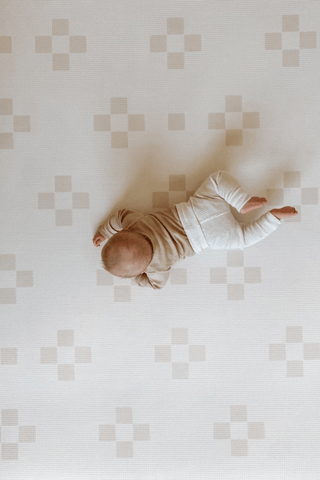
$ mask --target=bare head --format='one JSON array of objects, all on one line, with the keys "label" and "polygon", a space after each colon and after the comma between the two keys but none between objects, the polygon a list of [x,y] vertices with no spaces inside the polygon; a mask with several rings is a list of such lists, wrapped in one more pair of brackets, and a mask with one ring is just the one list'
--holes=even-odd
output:
[{"label": "bare head", "polygon": [[143,273],[151,261],[153,254],[152,247],[146,238],[142,235],[136,232],[132,232],[125,229],[112,236],[104,246],[101,253],[102,261],[104,268],[112,274],[124,278],[131,278]]}]

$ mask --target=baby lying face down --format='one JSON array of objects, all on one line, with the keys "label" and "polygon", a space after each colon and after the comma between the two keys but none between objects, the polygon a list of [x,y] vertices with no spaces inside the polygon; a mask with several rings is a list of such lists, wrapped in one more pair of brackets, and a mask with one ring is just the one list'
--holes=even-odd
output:
[{"label": "baby lying face down", "polygon": [[113,275],[124,278],[132,278],[143,273],[151,261],[153,254],[152,247],[146,238],[142,235],[136,232],[129,231],[128,229],[124,229],[112,236],[102,249],[101,255],[104,268]]}]

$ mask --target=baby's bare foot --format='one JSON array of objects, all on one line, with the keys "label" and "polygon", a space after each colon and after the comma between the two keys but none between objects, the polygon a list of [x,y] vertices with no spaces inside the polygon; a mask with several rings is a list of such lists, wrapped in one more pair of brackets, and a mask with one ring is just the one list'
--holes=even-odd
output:
[{"label": "baby's bare foot", "polygon": [[254,209],[258,209],[259,208],[266,203],[267,203],[267,199],[263,197],[251,197],[249,201],[244,205],[240,211],[240,213],[244,214]]},{"label": "baby's bare foot", "polygon": [[289,218],[293,216],[298,214],[298,210],[297,212],[294,207],[286,206],[287,207],[283,207],[280,209],[274,209],[269,212],[271,213],[279,219],[284,218]]}]

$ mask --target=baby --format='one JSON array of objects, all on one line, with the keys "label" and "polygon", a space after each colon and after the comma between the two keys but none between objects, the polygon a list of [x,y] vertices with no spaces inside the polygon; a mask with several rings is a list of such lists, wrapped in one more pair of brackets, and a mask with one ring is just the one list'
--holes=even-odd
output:
[{"label": "baby", "polygon": [[251,196],[243,191],[235,179],[227,172],[221,170],[212,174],[187,201],[159,211],[145,215],[133,210],[122,209],[110,217],[106,224],[101,226],[93,239],[94,245],[98,247],[107,239],[101,253],[103,267],[113,275],[124,278],[133,278],[138,285],[156,289],[163,288],[169,277],[172,265],[188,256],[192,256],[206,248],[217,249],[242,249],[260,241],[278,228],[282,219],[291,217],[298,214],[294,207],[287,206],[279,209],[274,209],[264,214],[257,220],[248,224],[239,224],[231,213],[230,205],[242,214],[261,207],[268,202],[265,198]]}]

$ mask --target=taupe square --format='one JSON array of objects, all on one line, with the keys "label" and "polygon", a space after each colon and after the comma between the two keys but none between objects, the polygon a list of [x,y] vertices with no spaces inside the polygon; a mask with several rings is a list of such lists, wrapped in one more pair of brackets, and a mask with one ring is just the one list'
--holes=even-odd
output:
[{"label": "taupe square", "polygon": [[171,284],[187,284],[187,269],[185,268],[175,268],[171,270],[170,276],[170,280]]},{"label": "taupe square", "polygon": [[87,51],[86,40],[86,36],[70,36],[69,41],[69,45],[70,53],[86,53]]},{"label": "taupe square", "polygon": [[155,208],[165,208],[169,207],[169,192],[153,192],[152,195],[152,207]]},{"label": "taupe square", "polygon": [[2,460],[18,460],[18,452],[19,454],[18,444],[13,443],[7,444],[3,443],[2,446]]},{"label": "taupe square", "polygon": [[52,35],[69,35],[69,23],[68,19],[53,19],[52,22]]},{"label": "taupe square", "polygon": [[243,440],[239,439],[237,440],[231,440],[231,455],[234,456],[247,456],[248,454],[248,442],[247,440]]},{"label": "taupe square", "polygon": [[16,304],[16,289],[14,288],[0,288],[0,304]]},{"label": "taupe square", "polygon": [[20,426],[19,429],[19,442],[23,443],[30,442],[35,442],[36,440],[36,430],[35,426]]},{"label": "taupe square", "polygon": [[2,414],[1,426],[17,426],[19,422],[18,421],[18,410],[16,409],[5,409],[1,412]]},{"label": "taupe square", "polygon": [[297,360],[293,360],[295,361],[287,361],[287,377],[303,377],[303,361]]},{"label": "taupe square", "polygon": [[72,177],[70,176],[55,176],[55,192],[71,192],[72,188]]},{"label": "taupe square", "polygon": [[91,347],[85,346],[76,346],[75,349],[75,363],[90,363],[92,362],[91,353]]},{"label": "taupe square", "polygon": [[299,67],[299,50],[283,50],[282,55],[283,59],[282,57],[283,62],[282,63],[283,67]]},{"label": "taupe square", "polygon": [[185,115],[183,114],[169,114],[168,117],[168,129],[171,130],[184,130],[185,128]]},{"label": "taupe square", "polygon": [[317,46],[317,32],[300,32],[300,45],[299,45],[301,49],[307,49],[316,48]]},{"label": "taupe square", "polygon": [[189,377],[189,364],[187,363],[172,363],[172,378],[175,379],[188,379]]},{"label": "taupe square", "polygon": [[129,114],[128,117],[128,127],[129,131],[144,131],[145,129],[145,116],[142,114]]},{"label": "taupe square", "polygon": [[244,299],[244,285],[242,284],[228,284],[227,287],[227,296],[228,300],[233,301],[245,300]]},{"label": "taupe square", "polygon": [[111,425],[100,425],[99,428],[99,440],[102,441],[116,441],[116,427],[113,423],[113,425],[109,424]]},{"label": "taupe square", "polygon": [[110,99],[111,107],[111,114],[127,114],[128,109],[127,106],[127,98],[125,97],[114,97]]},{"label": "taupe square", "polygon": [[13,133],[5,132],[4,133],[0,132],[0,149],[13,149],[14,147],[14,142]]},{"label": "taupe square", "polygon": [[0,270],[16,270],[16,255],[14,254],[0,254]]},{"label": "taupe square", "polygon": [[230,421],[233,422],[246,422],[247,420],[247,407],[244,405],[231,405],[230,408]]},{"label": "taupe square", "polygon": [[169,175],[169,191],[186,191],[186,175]]},{"label": "taupe square", "polygon": [[188,345],[188,329],[186,328],[172,328],[171,335],[171,340],[172,344]]},{"label": "taupe square", "polygon": [[150,51],[153,52],[166,52],[167,50],[167,39],[166,35],[152,35],[150,38]]},{"label": "taupe square", "polygon": [[224,267],[217,267],[213,268],[210,268],[210,283],[213,284],[226,284],[227,282],[227,269]]},{"label": "taupe square", "polygon": [[128,132],[111,132],[111,144],[112,148],[128,148]]},{"label": "taupe square", "polygon": [[133,441],[146,441],[150,440],[150,426],[147,424],[136,424],[134,425],[133,426]]},{"label": "taupe square", "polygon": [[227,95],[225,98],[225,108],[226,112],[242,112],[242,96],[238,95]]},{"label": "taupe square", "polygon": [[267,196],[268,204],[271,205],[282,205],[284,201],[284,192],[282,188],[277,188],[273,189],[268,189],[267,192]]},{"label": "taupe square", "polygon": [[14,132],[30,132],[31,128],[30,127],[30,116],[14,116]]},{"label": "taupe square", "polygon": [[62,71],[66,70],[66,71],[70,69],[69,58],[69,54],[67,53],[54,53],[53,56],[53,70],[56,71],[62,70]]},{"label": "taupe square", "polygon": [[132,424],[133,422],[133,417],[132,408],[124,407],[119,407],[121,408],[116,408],[116,423],[123,424]]},{"label": "taupe square", "polygon": [[111,129],[111,119],[110,115],[106,114],[101,114],[103,115],[94,115],[94,131],[110,131]]},{"label": "taupe square", "polygon": [[197,34],[192,34],[194,35],[185,35],[184,38],[184,49],[187,53],[188,50],[190,52],[201,51],[201,35]]},{"label": "taupe square", "polygon": [[243,145],[243,134],[242,130],[234,129],[236,130],[226,130],[226,146],[239,146]]},{"label": "taupe square", "polygon": [[272,361],[282,361],[286,360],[286,348],[285,344],[270,344],[269,347],[269,360]]},{"label": "taupe square", "polygon": [[173,17],[171,18],[167,18],[167,34],[183,34],[184,32],[184,18]]},{"label": "taupe square", "polygon": [[97,270],[97,285],[102,286],[109,285],[113,285],[114,283],[114,277],[108,271],[100,269],[101,270]]},{"label": "taupe square", "polygon": [[77,209],[89,209],[89,193],[79,193],[75,192],[73,193],[72,194],[72,208]]},{"label": "taupe square", "polygon": [[227,251],[227,266],[230,267],[242,267],[244,264],[244,258],[243,251],[239,250],[229,250],[231,251]]},{"label": "taupe square", "polygon": [[265,427],[263,422],[248,422],[248,438],[251,439],[261,439],[265,438]]},{"label": "taupe square", "polygon": [[205,353],[205,346],[203,345],[189,345],[189,361],[194,362],[200,361],[204,361],[206,360]]},{"label": "taupe square", "polygon": [[117,441],[116,444],[116,452],[117,458],[129,458],[133,457],[133,442],[130,441],[126,442],[121,442]]},{"label": "taupe square", "polygon": [[58,359],[57,354],[57,347],[42,347],[41,350],[41,364],[57,364]]},{"label": "taupe square", "polygon": [[259,128],[260,126],[259,117],[259,113],[257,112],[244,112],[243,115],[243,128],[253,129],[254,128]]},{"label": "taupe square", "polygon": [[225,129],[226,126],[225,121],[225,113],[209,113],[208,116],[208,129]]},{"label": "taupe square", "polygon": [[16,274],[16,287],[32,287],[33,285],[33,272],[31,271],[17,271]]},{"label": "taupe square", "polygon": [[37,36],[39,37],[35,37],[35,53],[52,53],[52,37],[50,36]]},{"label": "taupe square", "polygon": [[75,379],[75,372],[74,365],[70,365],[72,364],[68,365],[58,365],[58,380],[61,381],[74,381]]},{"label": "taupe square", "polygon": [[245,267],[244,270],[244,282],[247,283],[261,283],[261,268],[259,267]]},{"label": "taupe square", "polygon": [[54,209],[55,207],[55,197],[54,193],[38,193],[38,208],[41,209]]},{"label": "taupe square", "polygon": [[302,205],[305,205],[318,204],[318,188],[302,188],[301,191],[301,201]]},{"label": "taupe square", "polygon": [[299,31],[299,15],[283,15],[282,18],[282,31],[285,32],[292,32]]},{"label": "taupe square", "polygon": [[265,49],[268,50],[281,50],[282,48],[282,34],[280,33],[266,33],[265,36]]},{"label": "taupe square", "polygon": [[56,226],[71,226],[73,222],[72,221],[72,210],[64,209],[62,210],[56,210],[55,214],[56,218]]},{"label": "taupe square", "polygon": [[286,342],[289,343],[299,343],[303,342],[303,327],[301,326],[287,326],[286,329]]},{"label": "taupe square", "polygon": [[57,345],[61,347],[62,346],[74,346],[74,330],[58,330],[57,335]]},{"label": "taupe square", "polygon": [[309,360],[320,359],[320,343],[306,343],[303,345],[304,349],[304,358],[305,360]]},{"label": "taupe square", "polygon": [[230,428],[230,424],[225,422],[216,422],[218,423],[214,423],[214,439],[220,439],[222,440],[226,439],[230,439],[231,433]]},{"label": "taupe square", "polygon": [[285,172],[284,173],[284,187],[300,187],[301,185],[301,172],[299,171],[287,171]]},{"label": "taupe square", "polygon": [[1,351],[1,364],[6,365],[10,365],[17,364],[17,348],[2,348]]},{"label": "taupe square", "polygon": [[129,286],[115,286],[114,289],[114,301],[117,302],[130,302],[131,300],[131,287]]},{"label": "taupe square", "polygon": [[0,115],[13,115],[13,100],[11,99],[4,98],[0,99]]},{"label": "taupe square", "polygon": [[155,348],[155,362],[170,362],[171,360],[171,346],[169,345],[156,345]]},{"label": "taupe square", "polygon": [[167,63],[168,69],[184,69],[184,53],[182,52],[173,52],[171,53],[167,53]]},{"label": "taupe square", "polygon": [[12,46],[11,37],[9,36],[1,36],[0,39],[0,53],[12,53]]}]

